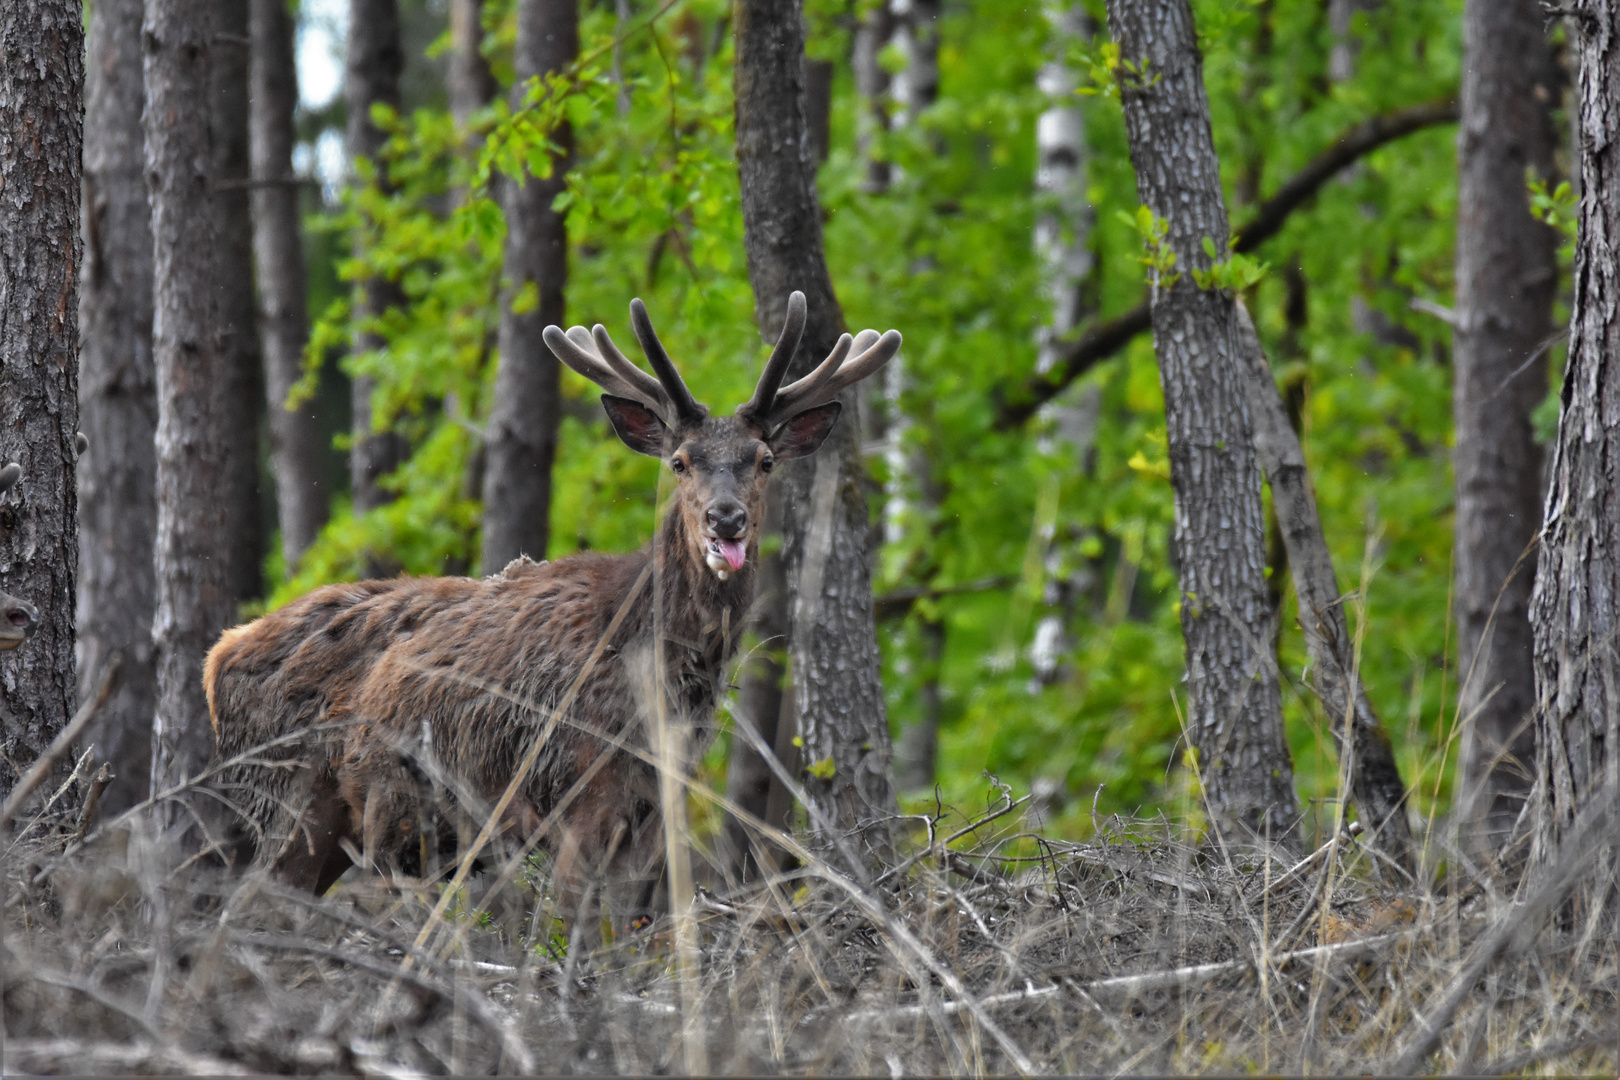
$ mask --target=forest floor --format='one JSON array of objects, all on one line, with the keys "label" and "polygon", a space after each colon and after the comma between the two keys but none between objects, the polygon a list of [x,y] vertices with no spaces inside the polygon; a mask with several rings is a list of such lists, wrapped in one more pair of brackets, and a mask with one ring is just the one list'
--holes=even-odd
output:
[{"label": "forest floor", "polygon": [[1513,889],[1455,857],[1436,888],[1381,882],[1365,849],[1347,833],[1303,859],[1189,845],[1170,822],[1109,820],[1087,844],[1011,838],[1027,825],[1012,813],[970,832],[955,849],[916,847],[906,865],[863,887],[818,864],[746,888],[698,891],[698,969],[678,964],[667,919],[598,947],[569,949],[550,914],[540,863],[497,896],[476,876],[442,920],[429,915],[443,887],[352,875],[322,898],[290,893],[257,876],[233,877],[181,863],[173,849],[124,831],[75,847],[69,823],[25,822],[4,852],[3,1073],[226,1074],[256,1072],[397,1076],[452,1073],[938,1075],[1036,1073],[1615,1073],[1620,1066],[1620,938],[1613,915],[1589,919],[1567,901],[1570,873],[1547,872]]}]

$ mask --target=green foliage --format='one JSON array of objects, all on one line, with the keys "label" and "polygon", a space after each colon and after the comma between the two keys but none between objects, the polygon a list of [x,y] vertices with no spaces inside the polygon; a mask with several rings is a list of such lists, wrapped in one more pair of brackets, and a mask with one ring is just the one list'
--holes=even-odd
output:
[{"label": "green foliage", "polygon": [[[1038,332],[1052,317],[1032,233],[1045,204],[1034,195],[1038,68],[1061,47],[1090,85],[1066,99],[1084,112],[1091,221],[1076,222],[1096,261],[1082,295],[1092,318],[1117,316],[1144,298],[1143,270],[1163,285],[1182,270],[1163,243],[1167,224],[1139,205],[1117,95],[1118,79],[1153,80],[1105,39],[1057,44],[1038,6],[971,0],[949,6],[942,28],[940,100],[904,126],[875,134],[870,151],[898,166],[886,191],[872,192],[855,137],[860,107],[848,67],[849,5],[821,0],[808,4],[811,55],[836,60],[831,153],[819,176],[828,258],[849,325],[903,330],[907,459],[927,462],[926,494],[917,480],[876,567],[877,591],[930,586],[939,593],[880,629],[891,724],[913,722],[933,680],[945,709],[938,782],[948,802],[975,799],[987,769],[1021,786],[1048,779],[1062,792],[1054,828],[1082,833],[1098,811],[1167,806],[1185,794],[1177,714],[1182,661],[1161,384],[1148,335],[1090,373],[1060,402],[1095,416],[1090,437],[1073,444],[1046,418],[1019,432],[994,427],[998,400],[1036,369]],[[559,122],[571,123],[577,148],[565,196],[570,235],[569,322],[603,322],[623,337],[627,298],[642,295],[698,396],[723,409],[746,397],[766,351],[753,327],[732,142],[731,56],[725,0],[682,0],[647,11],[624,34],[625,113],[608,64],[616,24],[604,6],[586,6],[579,65],[481,113],[470,145],[442,109],[379,117],[391,135],[384,157],[393,191],[362,183],[325,227],[355,243],[338,268],[347,283],[382,274],[402,286],[408,302],[372,325],[385,347],[345,358],[349,371],[376,379],[376,422],[408,435],[414,455],[389,482],[399,499],[363,517],[340,511],[275,603],[322,582],[358,575],[367,550],[388,550],[413,574],[477,568],[477,434],[488,415],[502,293],[500,186],[549,169]],[[1362,634],[1361,674],[1427,810],[1446,801],[1457,686],[1447,633],[1452,501],[1447,327],[1412,310],[1412,299],[1449,304],[1455,199],[1453,131],[1436,128],[1393,143],[1344,171],[1256,255],[1222,257],[1208,240],[1196,283],[1244,294],[1281,378],[1298,392],[1303,442],[1353,622]],[[1214,130],[1234,224],[1356,121],[1457,90],[1461,0],[1383,4],[1359,17],[1355,75],[1335,83],[1327,72],[1332,39],[1323,5],[1195,0]],[[625,452],[610,435],[586,383],[565,372],[566,411],[555,479],[551,555],[644,543],[653,528],[656,463]],[[1306,654],[1286,596],[1278,649],[1302,793],[1317,800],[1334,796],[1336,759],[1325,721],[1301,680]],[[311,368],[358,330],[349,302],[328,306],[311,343]],[[1061,662],[1053,675],[1036,672],[1030,644],[1045,617],[1062,620]],[[493,5],[488,46],[497,70],[510,72],[511,6]],[[1528,195],[1546,220],[1567,221],[1567,185]],[[930,654],[924,621],[944,623],[944,655]],[[1085,0],[1094,24],[1105,24],[1100,0]],[[873,455],[874,492],[888,467]]]},{"label": "green foliage", "polygon": [[[1152,287],[1170,288],[1181,274],[1176,270],[1177,255],[1167,242],[1169,220],[1157,216],[1148,206],[1142,204],[1133,215],[1117,210],[1116,217],[1139,234],[1146,252],[1137,260],[1148,269],[1147,283]],[[1199,280],[1200,287],[1209,287],[1204,281]]]},{"label": "green foliage", "polygon": [[[1232,293],[1242,293],[1258,285],[1270,267],[1253,256],[1242,253],[1230,252],[1225,259],[1218,258],[1213,239],[1204,236],[1201,249],[1212,262],[1207,270],[1193,268],[1192,273],[1196,284],[1202,289],[1216,289]],[[1229,244],[1236,243],[1234,238]]]}]

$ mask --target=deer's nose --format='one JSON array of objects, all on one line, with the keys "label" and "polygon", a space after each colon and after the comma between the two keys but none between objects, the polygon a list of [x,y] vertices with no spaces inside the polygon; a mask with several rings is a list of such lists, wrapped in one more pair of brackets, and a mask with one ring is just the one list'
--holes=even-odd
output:
[{"label": "deer's nose", "polygon": [[748,517],[746,508],[739,503],[717,503],[706,510],[706,522],[716,536],[726,538],[735,538],[741,535],[747,527]]},{"label": "deer's nose", "polygon": [[18,600],[13,600],[4,607],[3,617],[10,627],[22,630],[25,636],[32,636],[36,631],[39,619],[38,610],[32,604]]}]

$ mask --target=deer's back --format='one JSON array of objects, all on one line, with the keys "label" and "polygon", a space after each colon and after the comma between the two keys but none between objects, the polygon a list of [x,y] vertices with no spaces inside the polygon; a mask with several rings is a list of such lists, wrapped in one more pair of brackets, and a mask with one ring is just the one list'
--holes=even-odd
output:
[{"label": "deer's back", "polygon": [[[271,614],[226,633],[208,656],[204,680],[222,757],[316,724],[331,725],[338,737],[329,742],[332,770],[362,788],[376,752],[428,736],[436,756],[458,777],[485,791],[503,788],[535,725],[567,690],[606,630],[646,556],[579,555],[545,565],[521,561],[495,577],[400,579],[325,586]],[[619,728],[633,716],[633,692],[622,671],[622,648],[607,648],[570,710],[574,726],[558,735],[558,753],[577,740],[579,726]],[[630,619],[621,638],[635,633],[636,619]]]}]

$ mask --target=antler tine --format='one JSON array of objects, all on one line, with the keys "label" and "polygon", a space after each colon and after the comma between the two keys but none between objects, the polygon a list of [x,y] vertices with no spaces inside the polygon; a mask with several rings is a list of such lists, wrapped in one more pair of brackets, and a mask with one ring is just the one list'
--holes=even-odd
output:
[{"label": "antler tine", "polygon": [[789,295],[784,324],[777,343],[764,369],[751,399],[737,410],[737,416],[764,417],[770,415],[774,399],[801,340],[807,317],[806,299],[802,292],[796,290]]},{"label": "antler tine", "polygon": [[642,301],[637,297],[629,303],[633,329],[670,402],[676,420],[698,420],[707,415],[707,408],[696,402],[658,338]]},{"label": "antler tine", "polygon": [[776,395],[770,412],[764,415],[771,422],[796,410],[813,395],[839,368],[854,346],[856,341],[846,332],[840,338],[825,360],[808,374],[786,387],[780,389]]},{"label": "antler tine", "polygon": [[638,388],[641,394],[656,402],[660,411],[668,411],[670,401],[661,383],[634,364],[618,349],[604,326],[598,322],[592,329],[590,335],[597,351],[610,369],[614,370],[621,378]]},{"label": "antler tine", "polygon": [[779,392],[773,417],[784,417],[790,413],[799,412],[833,400],[843,389],[858,382],[887,363],[899,350],[903,339],[897,331],[891,330],[878,337],[874,331],[865,330],[855,339],[854,347],[866,346],[858,354],[835,365],[829,361],[804,378]]},{"label": "antler tine", "polygon": [[588,332],[582,327],[573,327],[566,333],[557,325],[549,325],[543,331],[543,339],[554,355],[573,370],[609,393],[641,402],[658,412],[667,411],[668,405],[661,395],[650,397],[643,388],[629,382],[603,360],[593,349]]}]

